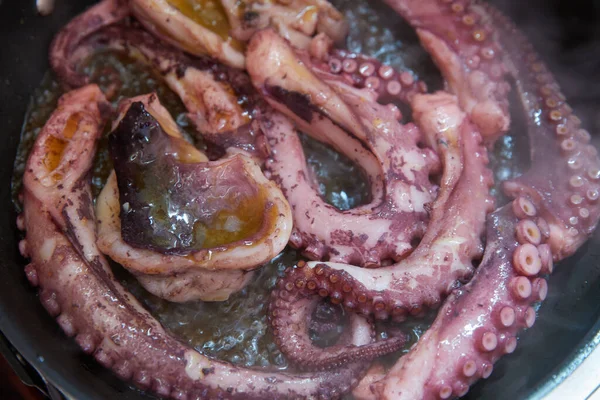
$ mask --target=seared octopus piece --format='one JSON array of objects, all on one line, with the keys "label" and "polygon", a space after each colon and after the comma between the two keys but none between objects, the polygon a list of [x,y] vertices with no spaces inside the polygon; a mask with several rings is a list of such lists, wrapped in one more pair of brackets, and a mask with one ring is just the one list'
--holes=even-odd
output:
[{"label": "seared octopus piece", "polygon": [[515,199],[489,216],[487,223],[487,245],[483,260],[471,281],[448,298],[434,323],[407,356],[399,360],[383,380],[371,386],[373,399],[453,398],[463,396],[474,382],[481,378],[487,378],[493,373],[493,364],[504,355],[512,353],[517,345],[516,335],[521,328],[532,328],[536,319],[535,303],[542,302],[548,294],[547,276],[553,271],[553,263],[571,255],[587,240],[596,227],[600,218],[599,194],[600,164],[596,148],[589,144],[590,134],[580,127],[581,122],[569,106],[557,83],[524,35],[501,13],[489,6],[484,7],[506,50],[505,64],[515,79],[520,102],[525,111],[531,154],[531,169],[517,179],[505,183],[505,192]]},{"label": "seared octopus piece", "polygon": [[228,19],[219,0],[198,0],[198,8],[194,7],[186,0],[128,0],[133,15],[154,35],[162,40],[191,54],[198,56],[209,56],[226,65],[237,68],[243,68],[245,61],[243,51],[243,43],[233,37]]},{"label": "seared octopus piece", "polygon": [[[187,0],[102,0],[99,4],[93,7],[66,27],[71,34],[59,37],[62,42],[55,43],[65,55],[84,38],[94,31],[123,19],[132,14],[149,31],[158,38],[190,54],[197,56],[208,56],[228,66],[242,69],[245,65],[244,50],[245,44],[254,32],[260,29],[271,26],[277,29],[279,33],[290,40],[299,48],[308,48],[313,37],[318,34],[328,40],[341,41],[347,35],[348,27],[342,15],[326,0],[301,0],[270,2],[251,0],[239,1],[221,0],[199,0],[194,4]],[[52,55],[51,59],[56,68],[66,68],[66,73],[74,72],[72,66],[62,63],[60,53],[58,58]]]},{"label": "seared octopus piece", "polygon": [[398,122],[399,110],[394,106],[383,106],[377,103],[369,91],[360,92],[338,81],[330,86],[319,79],[295,53],[292,46],[270,29],[255,34],[247,51],[248,71],[254,84],[271,106],[293,120],[298,128],[324,143],[331,145],[361,167],[367,176],[371,187],[371,202],[348,211],[341,211],[326,203],[311,185],[302,150],[294,133],[286,129],[263,129],[273,153],[266,165],[292,205],[294,214],[294,229],[291,240],[292,245],[303,249],[304,254],[313,260],[328,259],[334,262],[349,262],[372,267],[381,265],[381,260],[400,259],[412,250],[414,241],[424,234],[428,218],[427,206],[435,197],[435,188],[428,176],[439,169],[438,157],[432,149],[420,149],[421,131],[413,124],[402,125]]},{"label": "seared octopus piece", "polygon": [[258,115],[261,103],[246,74],[238,70],[226,67],[208,58],[191,58],[171,46],[157,42],[153,36],[138,28],[114,24],[113,20],[108,26],[98,26],[78,41],[76,46],[66,47],[58,45],[68,40],[73,30],[85,31],[87,25],[82,25],[97,13],[96,7],[92,7],[61,30],[54,41],[50,51],[52,60],[58,60],[51,65],[61,81],[71,87],[77,87],[90,82],[88,77],[82,71],[84,63],[95,53],[105,50],[117,51],[128,55],[149,66],[159,74],[167,85],[180,97],[188,112],[188,117],[195,126],[199,138],[207,141],[211,146],[211,155],[221,156],[226,152],[246,152],[261,162],[268,153],[263,136],[254,117]]},{"label": "seared octopus piece", "polygon": [[507,94],[511,88],[506,79],[506,67],[502,60],[505,49],[499,42],[500,35],[496,25],[490,22],[489,12],[476,0],[441,1],[437,0],[383,0],[411,25],[415,28],[422,44],[432,57],[444,77],[447,89],[458,96],[461,107],[468,113],[482,135],[486,144],[491,144],[508,130],[510,119]]},{"label": "seared octopus piece", "polygon": [[291,42],[295,47],[305,49],[309,48],[313,37],[318,34],[338,43],[344,40],[348,32],[348,25],[343,15],[326,0],[278,0],[274,1],[252,0],[221,0],[231,26],[231,34],[240,41],[247,42],[256,31],[269,27],[275,28],[278,34]]},{"label": "seared octopus piece", "polygon": [[[97,361],[123,379],[166,398],[233,399],[336,398],[353,387],[366,369],[365,363],[352,363],[333,371],[295,374],[286,372],[244,368],[207,357],[175,340],[164,329],[114,277],[105,258],[96,245],[96,223],[91,197],[89,172],[98,140],[102,132],[104,110],[109,110],[106,100],[97,85],[89,85],[64,95],[38,137],[26,167],[23,196],[24,212],[18,218],[18,225],[26,231],[26,237],[19,245],[21,253],[32,260],[25,269],[30,282],[39,288],[41,302],[69,337],[73,337],[85,353],[93,355]],[[353,338],[353,345],[369,344],[375,335],[371,327],[364,319],[352,317],[358,328]]]},{"label": "seared octopus piece", "polygon": [[265,263],[286,247],[291,230],[291,213],[288,203],[274,183],[266,179],[255,162],[240,153],[211,163],[205,155],[183,139],[177,126],[167,111],[160,104],[156,94],[126,100],[120,104],[120,114],[109,137],[111,155],[115,169],[97,200],[98,230],[98,246],[101,251],[135,274],[144,287],[156,295],[172,301],[207,300],[225,300],[249,281],[251,274],[246,272]]}]

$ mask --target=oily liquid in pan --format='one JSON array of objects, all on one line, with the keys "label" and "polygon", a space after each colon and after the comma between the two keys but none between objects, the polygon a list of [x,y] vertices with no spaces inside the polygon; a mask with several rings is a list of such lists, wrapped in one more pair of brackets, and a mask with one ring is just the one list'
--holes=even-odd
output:
[{"label": "oily liquid in pan", "polygon": [[[267,302],[278,275],[301,257],[290,247],[258,271],[252,282],[242,291],[231,296],[228,301],[212,303],[194,302],[184,304],[170,303],[148,293],[120,266],[113,264],[113,269],[120,280],[150,311],[160,322],[178,338],[205,354],[245,366],[272,366],[279,369],[287,369],[287,363],[272,340],[266,318]],[[351,27],[347,42],[349,50],[371,55],[396,68],[411,70],[432,89],[441,88],[441,79],[429,56],[420,46],[413,30],[396,15],[379,2],[333,0],[333,4],[344,13]],[[88,73],[111,97],[115,104],[121,98],[157,91],[160,99],[182,129],[188,140],[192,140],[198,148],[205,149],[204,143],[195,139],[194,128],[185,115],[186,111],[179,98],[162,83],[161,78],[145,67],[126,57],[113,53],[99,53],[85,66]],[[348,209],[369,201],[369,186],[359,168],[340,155],[305,135],[300,135],[309,165],[313,170],[321,193],[328,202],[341,209]],[[15,205],[19,209],[18,195],[27,154],[40,130],[54,109],[62,92],[54,78],[49,73],[33,95],[27,114],[16,160],[12,187]],[[490,156],[497,183],[518,175],[524,166],[519,161],[519,156],[528,157],[526,149],[515,153],[516,148],[527,149],[526,140],[510,133],[500,139]],[[100,192],[112,167],[105,135],[99,146],[93,169],[92,186],[94,197]],[[410,347],[422,334],[432,320],[431,316],[421,320],[411,320],[401,325],[402,330],[411,335],[403,351],[407,352]],[[519,116],[513,113],[512,133],[518,132]],[[386,324],[380,324],[380,335],[386,336]],[[120,85],[114,87],[115,78],[119,79]],[[388,359],[393,360],[399,355],[390,355]],[[501,192],[498,185],[495,189],[496,194]],[[405,120],[411,117],[405,112]],[[399,105],[404,112],[407,107]]]}]

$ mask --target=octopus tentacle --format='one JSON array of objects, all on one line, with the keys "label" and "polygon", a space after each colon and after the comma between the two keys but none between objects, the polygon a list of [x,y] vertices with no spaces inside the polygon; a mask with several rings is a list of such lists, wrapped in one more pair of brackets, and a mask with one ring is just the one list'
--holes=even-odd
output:
[{"label": "octopus tentacle", "polygon": [[[487,11],[507,43],[506,62],[517,81],[516,87],[527,116],[527,128],[532,147],[532,165],[528,172],[505,185],[506,192],[517,198],[489,216],[486,251],[472,281],[451,294],[432,326],[409,354],[398,362],[383,380],[372,386],[373,394],[382,399],[450,398],[463,396],[477,379],[489,377],[497,360],[502,356],[513,352],[517,344],[516,335],[520,329],[533,327],[537,311],[531,306],[546,299],[548,287],[544,274],[552,273],[553,263],[573,253],[593,231],[600,218],[600,208],[594,195],[591,200],[585,196],[585,191],[595,191],[593,174],[583,177],[583,173],[597,170],[600,163],[596,150],[587,145],[589,138],[580,128],[580,121],[572,112],[558,86],[525,37],[497,11],[488,6]],[[584,218],[580,221],[580,214],[573,221],[573,214],[584,208]],[[432,365],[445,365],[444,369],[431,367]]]},{"label": "octopus tentacle", "polygon": [[291,230],[291,211],[283,195],[276,185],[264,177],[258,165],[243,155],[239,154],[210,163],[206,156],[183,139],[176,124],[154,94],[124,100],[120,106],[120,115],[109,138],[112,157],[116,172],[112,174],[97,200],[98,228],[98,246],[102,252],[132,271],[150,292],[173,301],[187,301],[199,298],[206,300],[224,300],[247,284],[252,274],[245,272],[270,260],[284,248],[288,241]]},{"label": "octopus tentacle", "polygon": [[[270,323],[276,343],[289,360],[304,369],[315,370],[325,370],[339,367],[348,363],[358,361],[365,362],[401,349],[406,342],[406,336],[404,335],[383,341],[376,342],[361,346],[356,346],[351,344],[353,336],[361,333],[359,324],[364,322],[364,317],[352,313],[350,316],[351,320],[342,340],[338,340],[334,345],[323,348],[315,346],[308,336],[310,318],[319,300],[310,290],[310,283],[307,291],[302,287],[295,287],[299,290],[289,291],[290,283],[284,279],[279,281],[278,286],[272,293],[268,314]],[[296,267],[299,271],[305,267],[306,263],[300,260]],[[285,274],[290,274],[293,270],[287,270]]]},{"label": "octopus tentacle", "polygon": [[[158,43],[152,35],[140,29],[116,25],[100,29],[79,42],[67,52],[61,55],[65,60],[59,65],[68,65],[72,68],[67,72],[62,72],[53,67],[61,79],[73,86],[88,80],[80,71],[80,67],[91,55],[100,50],[112,50],[124,53],[149,66],[163,77],[165,82],[180,98],[187,109],[189,118],[202,138],[218,148],[221,153],[225,150],[240,150],[250,154],[260,160],[264,159],[268,152],[262,133],[252,118],[259,113],[260,101],[246,74],[241,71],[226,67],[206,58],[190,58],[178,50],[164,44]],[[90,10],[67,26],[58,36],[67,35],[70,27],[82,29],[78,24],[90,18],[86,16]],[[50,54],[59,51],[53,47]]]},{"label": "octopus tentacle", "polygon": [[[67,335],[72,336],[83,350],[123,379],[130,380],[141,388],[150,390],[163,397],[212,399],[217,398],[232,398],[280,399],[284,397],[326,399],[338,397],[354,385],[365,369],[365,365],[354,363],[334,371],[298,374],[243,368],[209,358],[182,344],[167,334],[163,328],[115,279],[104,257],[96,248],[94,215],[91,201],[84,195],[90,191],[88,172],[91,166],[96,142],[101,134],[102,117],[100,112],[106,101],[97,86],[91,85],[66,94],[59,103],[59,107],[39,135],[26,169],[23,220],[27,235],[22,249],[32,259],[27,269],[32,283],[39,286],[41,303],[58,322]],[[371,335],[356,337],[355,345],[368,344]],[[61,195],[70,194],[70,202],[61,202]]]},{"label": "octopus tentacle", "polygon": [[127,17],[129,14],[128,0],[103,0],[80,15],[72,20],[55,36],[50,47],[49,60],[52,68],[61,81],[74,88],[83,86],[90,81],[87,77],[78,73],[77,66],[70,58],[71,53],[76,49],[85,38],[104,27],[115,23]]},{"label": "octopus tentacle", "polygon": [[[411,351],[397,362],[384,379],[371,386],[375,399],[445,399],[463,396],[475,380],[489,377],[493,369],[493,365],[502,355],[512,353],[517,345],[516,335],[519,329],[532,326],[535,319],[535,311],[530,305],[545,298],[547,291],[546,280],[533,274],[523,275],[517,265],[522,266],[528,263],[529,256],[512,258],[511,253],[521,247],[514,234],[518,221],[510,203],[488,217],[487,245],[484,257],[473,278],[467,285],[454,291],[439,311],[436,320]],[[433,368],[433,365],[442,366],[445,368]]]},{"label": "octopus tentacle", "polygon": [[293,206],[295,231],[292,235],[292,245],[305,248],[305,254],[311,258],[353,263],[377,267],[384,259],[399,259],[412,249],[412,241],[423,235],[427,218],[426,204],[433,199],[435,190],[429,180],[430,173],[438,167],[437,156],[431,151],[418,148],[420,133],[415,124],[401,125],[397,120],[400,115],[397,107],[379,105],[373,101],[374,92],[359,91],[346,85],[345,93],[339,93],[342,87],[329,85],[318,78],[296,54],[289,44],[272,30],[263,30],[253,37],[248,48],[247,65],[252,81],[274,108],[292,119],[298,127],[317,139],[334,147],[362,167],[371,182],[373,199],[370,203],[343,212],[325,203],[308,181],[302,153],[289,129],[264,129],[274,154],[266,164]]},{"label": "octopus tentacle", "polygon": [[[581,121],[573,112],[554,78],[523,34],[498,11],[488,6],[488,11],[504,37],[513,39],[513,45],[507,52],[509,70],[515,77],[517,89],[526,114],[529,118],[528,125],[532,164],[529,171],[516,179],[504,183],[504,190],[515,197],[522,195],[529,197],[536,204],[543,204],[542,226],[550,237],[549,243],[555,262],[575,252],[595,229],[598,221],[600,190],[600,164],[597,150],[590,142],[590,133],[581,127]],[[541,113],[539,122],[533,119],[535,113]],[[553,170],[552,180],[547,179],[548,170]]]},{"label": "octopus tentacle", "polygon": [[503,49],[498,42],[497,25],[489,23],[489,16],[477,2],[469,0],[446,1],[442,0],[384,0],[388,4],[415,28],[423,46],[430,54],[440,69],[450,91],[458,96],[462,108],[467,111],[486,142],[491,143],[509,129],[510,118],[507,95],[510,87],[505,78],[505,69],[502,59]]},{"label": "octopus tentacle", "polygon": [[[391,266],[368,270],[345,264],[310,262],[301,268],[290,268],[279,284],[281,288],[271,303],[270,321],[277,336],[282,342],[288,333],[279,328],[303,317],[296,308],[292,313],[290,305],[299,298],[310,298],[316,303],[321,296],[327,298],[334,304],[340,304],[348,310],[382,319],[390,318],[401,322],[409,315],[422,315],[428,308],[436,308],[446,294],[450,292],[458,282],[469,278],[473,272],[472,260],[480,257],[482,252],[481,234],[484,228],[485,216],[494,206],[488,191],[492,183],[490,171],[486,167],[488,161],[486,151],[481,142],[481,136],[459,108],[455,97],[446,93],[438,93],[433,95],[416,95],[413,102],[416,118],[428,140],[436,145],[443,156],[444,171],[442,188],[432,208],[429,229],[419,245],[407,258]],[[299,357],[285,352],[289,349],[282,345],[281,350],[289,357]],[[307,331],[298,331],[296,335],[307,335]],[[304,347],[309,340],[303,337],[302,342]]]}]

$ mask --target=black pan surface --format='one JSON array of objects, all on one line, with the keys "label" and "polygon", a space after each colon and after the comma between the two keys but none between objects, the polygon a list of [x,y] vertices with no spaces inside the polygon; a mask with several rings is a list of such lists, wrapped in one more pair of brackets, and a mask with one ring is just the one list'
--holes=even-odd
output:
[{"label": "black pan surface", "polygon": [[[47,69],[47,50],[52,36],[71,18],[93,1],[57,0],[56,10],[48,17],[36,16],[34,1],[0,0],[0,116],[3,144],[0,148],[0,246],[2,275],[0,279],[0,329],[20,354],[51,383],[64,393],[75,399],[147,399],[153,397],[132,389],[81,352],[73,341],[66,338],[56,323],[41,306],[35,291],[26,281],[23,269],[26,261],[18,254],[17,245],[19,237],[9,188],[20,131],[29,97]],[[466,398],[503,399],[541,398],[566,376],[600,341],[600,233],[596,233],[572,258],[559,264],[550,281],[550,293],[540,310],[538,319],[533,329],[522,333],[515,353],[502,359],[496,366],[491,378],[474,386]],[[557,76],[568,99],[592,134],[597,146],[599,141],[600,113],[596,112],[600,104],[600,31],[600,7],[596,2],[567,0],[521,2],[504,0],[499,4],[526,32]]]}]

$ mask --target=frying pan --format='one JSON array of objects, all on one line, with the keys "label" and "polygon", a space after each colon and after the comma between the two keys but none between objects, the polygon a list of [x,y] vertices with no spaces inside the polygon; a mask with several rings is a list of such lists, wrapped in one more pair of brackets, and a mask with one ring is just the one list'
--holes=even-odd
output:
[{"label": "frying pan", "polygon": [[[66,338],[56,323],[42,307],[35,292],[26,281],[23,269],[25,262],[16,249],[19,237],[15,224],[15,215],[9,189],[15,155],[22,123],[30,95],[48,68],[47,57],[49,43],[54,34],[71,18],[94,1],[88,0],[58,0],[54,12],[48,17],[37,16],[33,1],[0,0],[0,120],[4,145],[0,146],[0,233],[1,274],[0,283],[0,329],[12,346],[0,345],[0,350],[11,360],[18,371],[36,370],[46,383],[73,399],[148,399],[154,397],[131,388],[83,354],[72,340]],[[515,353],[502,359],[496,366],[490,379],[480,382],[470,390],[467,398],[502,399],[542,398],[575,369],[600,341],[600,229],[574,256],[560,263],[550,281],[549,296],[542,306],[534,328],[522,333]],[[522,27],[548,62],[571,103],[591,132],[598,132],[600,116],[594,112],[600,103],[600,34],[596,27],[600,21],[600,4],[577,0],[533,1],[507,0],[497,4]],[[27,373],[22,378],[32,382]]]}]

